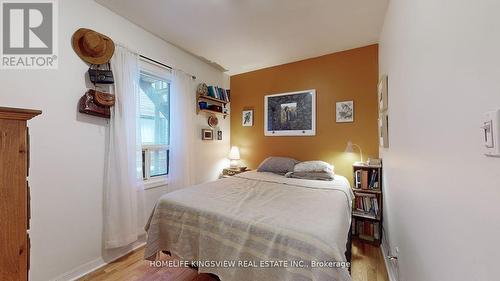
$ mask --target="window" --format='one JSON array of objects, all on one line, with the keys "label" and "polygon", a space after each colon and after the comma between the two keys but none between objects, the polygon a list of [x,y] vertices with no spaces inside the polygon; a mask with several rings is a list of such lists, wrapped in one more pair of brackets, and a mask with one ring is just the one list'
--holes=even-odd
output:
[{"label": "window", "polygon": [[154,183],[151,187],[164,184],[169,171],[169,116],[169,103],[170,85],[165,71],[157,67],[143,63],[142,65],[139,83],[140,94],[139,99],[140,128],[142,148],[142,162],[140,166],[143,179],[147,183]]}]

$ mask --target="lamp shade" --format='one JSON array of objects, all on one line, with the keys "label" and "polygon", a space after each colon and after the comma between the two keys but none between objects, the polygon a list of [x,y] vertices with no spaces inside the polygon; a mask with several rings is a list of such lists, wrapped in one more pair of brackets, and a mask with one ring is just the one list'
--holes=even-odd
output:
[{"label": "lamp shade", "polygon": [[229,154],[229,159],[232,160],[240,160],[240,155],[239,148],[236,146],[232,146]]},{"label": "lamp shade", "polygon": [[347,144],[345,151],[345,152],[352,153],[353,151],[353,143],[350,141],[348,141]]}]

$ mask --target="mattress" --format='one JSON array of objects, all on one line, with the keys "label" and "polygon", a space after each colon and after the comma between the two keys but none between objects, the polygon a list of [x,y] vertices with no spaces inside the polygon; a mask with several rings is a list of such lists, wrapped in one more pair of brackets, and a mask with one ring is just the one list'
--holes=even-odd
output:
[{"label": "mattress", "polygon": [[148,234],[145,256],[149,260],[154,260],[160,251],[169,251],[184,261],[189,261],[202,273],[214,273],[223,281],[285,280],[310,281],[340,281],[351,280],[345,261],[346,242],[351,221],[351,203],[353,196],[348,180],[338,174],[333,181],[325,181],[293,179],[270,173],[254,172],[246,172],[235,176],[182,189],[162,196],[157,203],[145,228]]}]

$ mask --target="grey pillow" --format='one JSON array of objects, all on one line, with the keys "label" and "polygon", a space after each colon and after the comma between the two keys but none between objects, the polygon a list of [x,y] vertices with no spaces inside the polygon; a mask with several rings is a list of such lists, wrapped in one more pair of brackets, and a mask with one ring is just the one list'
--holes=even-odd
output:
[{"label": "grey pillow", "polygon": [[291,158],[283,157],[269,157],[263,161],[259,166],[257,169],[258,172],[269,172],[283,175],[294,170],[294,166],[300,162],[296,160]]}]

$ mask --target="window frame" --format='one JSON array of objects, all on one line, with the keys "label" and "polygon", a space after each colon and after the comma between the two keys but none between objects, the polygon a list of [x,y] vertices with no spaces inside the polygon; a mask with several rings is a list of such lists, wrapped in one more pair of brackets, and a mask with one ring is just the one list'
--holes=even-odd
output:
[{"label": "window frame", "polygon": [[[145,189],[149,189],[168,185],[168,174],[164,175],[156,176],[151,177],[150,173],[151,157],[151,152],[158,150],[164,150],[169,151],[169,144],[161,145],[143,145],[141,141],[141,158],[144,154],[144,160],[141,159],[142,167],[143,184]],[[168,84],[169,90],[169,94],[170,96],[171,84],[171,73],[170,69],[164,67],[159,65],[154,64],[148,61],[141,58],[139,64],[139,76],[143,73],[160,79],[164,79]],[[170,138],[170,115],[168,120],[169,124],[169,140]],[[168,166],[170,166],[170,161],[168,161]],[[167,171],[169,171],[170,167],[167,167]],[[170,107],[169,110],[170,113]]]}]

